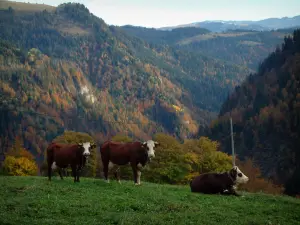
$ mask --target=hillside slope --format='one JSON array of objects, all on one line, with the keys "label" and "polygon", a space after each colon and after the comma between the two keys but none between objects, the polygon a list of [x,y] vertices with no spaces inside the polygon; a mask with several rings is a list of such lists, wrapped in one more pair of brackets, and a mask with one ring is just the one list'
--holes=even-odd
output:
[{"label": "hillside slope", "polygon": [[210,56],[227,62],[245,67],[247,67],[252,70],[256,70],[258,66],[276,47],[282,43],[284,36],[292,33],[294,29],[284,29],[276,31],[267,31],[261,32],[246,30],[229,30],[225,32],[219,33],[210,32],[203,28],[188,27],[175,29],[168,31],[139,27],[126,26],[120,27],[129,34],[140,38],[150,43],[157,44],[167,44],[181,50],[205,54],[206,56]]},{"label": "hillside slope", "polygon": [[24,140],[25,147],[37,154],[41,154],[48,142],[61,133],[65,129],[88,132],[101,141],[116,133],[127,134],[139,139],[145,139],[160,131],[167,132],[181,138],[194,135],[214,118],[227,94],[246,77],[245,68],[199,54],[183,51],[162,45],[152,46],[141,39],[129,36],[119,28],[107,26],[103,20],[91,14],[84,5],[67,3],[49,11],[39,11],[35,8],[31,11],[14,10],[14,8],[2,8],[0,15],[0,48],[0,69],[5,76],[1,76],[1,98],[4,102],[2,113],[1,145],[6,149],[16,135],[20,135]]},{"label": "hillside slope", "polygon": [[212,123],[211,136],[221,141],[224,152],[230,152],[230,139],[224,139],[224,135],[230,130],[228,120],[229,115],[231,114],[234,122],[235,138],[236,146],[238,153],[241,157],[254,157],[255,161],[261,166],[265,176],[270,177],[285,185],[287,193],[294,194],[300,193],[300,169],[299,165],[300,155],[299,147],[300,139],[300,116],[299,112],[300,90],[300,29],[294,31],[293,36],[286,38],[285,39],[281,49],[276,49],[262,64],[256,74],[251,74],[242,85],[236,87],[234,92],[228,98],[223,105],[218,119]]},{"label": "hillside slope", "polygon": [[174,29],[170,31],[166,31],[160,30],[153,28],[139,27],[130,25],[120,26],[121,29],[126,31],[129,34],[140,38],[150,43],[157,44],[169,44],[167,45],[175,44],[179,41],[187,38],[191,38],[195,36],[212,33],[209,30],[201,28],[180,28]]},{"label": "hillside slope", "polygon": [[187,186],[163,185],[142,182],[142,186],[134,186],[132,182],[123,181],[121,185],[114,181],[108,184],[99,179],[88,179],[82,178],[80,183],[74,184],[70,177],[62,181],[54,178],[49,184],[45,177],[8,177],[0,176],[0,221],[5,224],[103,224],[107,225],[112,224],[137,225],[184,224],[229,225],[268,224],[295,225],[300,224],[300,200],[289,197],[244,193],[244,197],[239,198],[232,196],[206,195],[191,193]]},{"label": "hillside slope", "polygon": [[9,7],[13,8],[13,9],[23,13],[29,12],[29,13],[42,11],[45,10],[50,11],[54,11],[55,9],[55,7],[49,5],[41,4],[29,4],[24,2],[20,2],[8,0],[1,0],[0,3],[0,8],[3,9],[9,9]]}]

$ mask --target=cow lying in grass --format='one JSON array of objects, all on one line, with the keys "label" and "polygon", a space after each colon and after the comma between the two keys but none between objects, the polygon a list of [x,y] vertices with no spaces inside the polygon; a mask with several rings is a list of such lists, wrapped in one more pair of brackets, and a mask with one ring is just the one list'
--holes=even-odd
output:
[{"label": "cow lying in grass", "polygon": [[194,178],[190,183],[190,187],[192,192],[197,192],[207,194],[221,194],[234,195],[239,196],[235,189],[236,189],[236,185],[244,183],[247,183],[249,179],[246,175],[243,174],[237,166],[234,166],[231,170],[223,173],[208,173],[202,174]]}]

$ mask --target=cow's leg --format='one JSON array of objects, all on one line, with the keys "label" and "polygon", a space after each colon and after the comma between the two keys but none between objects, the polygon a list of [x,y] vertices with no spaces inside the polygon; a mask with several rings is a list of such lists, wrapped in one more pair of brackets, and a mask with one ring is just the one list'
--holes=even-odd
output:
[{"label": "cow's leg", "polygon": [[57,169],[56,162],[50,161],[48,161],[48,177],[49,181],[51,181],[52,171],[53,170]]},{"label": "cow's leg", "polygon": [[73,176],[74,178],[74,182],[76,182],[76,180],[77,170],[76,165],[72,165],[71,167]]},{"label": "cow's leg", "polygon": [[62,168],[60,168],[59,167],[58,172],[60,176],[61,180],[63,180],[62,172]]},{"label": "cow's leg", "polygon": [[105,180],[108,184],[109,182],[108,177],[108,173],[109,161],[107,160],[102,159],[103,168],[104,182]]},{"label": "cow's leg", "polygon": [[223,192],[220,194],[224,194],[227,195],[225,194],[229,195],[242,196],[236,192],[236,187],[235,186],[231,186],[231,187],[227,189],[228,190]]},{"label": "cow's leg", "polygon": [[131,163],[131,165],[133,173],[134,181],[135,185],[139,185],[137,181],[138,174],[138,170],[136,164],[135,163]]},{"label": "cow's leg", "polygon": [[109,183],[108,174],[112,171],[114,171],[115,178],[116,176],[115,171],[118,166],[111,162],[109,162],[107,168],[107,174],[105,178],[106,182]]},{"label": "cow's leg", "polygon": [[51,174],[52,170],[51,166],[51,162],[48,161],[48,180],[51,181]]},{"label": "cow's leg", "polygon": [[120,168],[118,165],[114,171],[114,175],[117,181],[121,184],[120,177]]},{"label": "cow's leg", "polygon": [[140,181],[141,176],[141,172],[138,168],[137,170],[137,185],[140,185],[141,184]]},{"label": "cow's leg", "polygon": [[77,168],[77,174],[76,181],[79,182],[80,182],[79,176],[80,176],[82,168],[83,167],[79,166]]},{"label": "cow's leg", "polygon": [[140,182],[141,176],[141,172],[143,167],[142,164],[138,163],[137,166],[137,184],[140,185],[141,183]]}]

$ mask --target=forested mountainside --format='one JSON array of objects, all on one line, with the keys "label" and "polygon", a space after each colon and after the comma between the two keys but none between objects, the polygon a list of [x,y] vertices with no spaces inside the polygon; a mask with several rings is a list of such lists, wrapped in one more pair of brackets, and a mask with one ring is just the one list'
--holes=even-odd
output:
[{"label": "forested mountainside", "polygon": [[167,45],[175,44],[179,41],[199,35],[208,34],[212,32],[206,29],[193,27],[187,28],[177,28],[170,31],[160,30],[153,28],[140,27],[136,26],[129,25],[121,26],[121,28],[127,32],[129,34],[140,38],[150,43],[155,44],[169,44]]},{"label": "forested mountainside", "polygon": [[24,146],[42,157],[42,152],[50,141],[66,129],[90,133],[102,140],[116,133],[123,133],[136,138],[147,139],[154,133],[162,131],[180,138],[193,135],[208,124],[219,110],[222,103],[230,91],[245,78],[248,73],[245,68],[199,54],[160,45],[153,46],[138,38],[130,36],[118,27],[109,26],[101,19],[91,14],[85,6],[80,4],[63,4],[57,7],[44,10],[41,5],[31,5],[25,9],[16,3],[11,7],[2,7],[0,14],[0,32],[1,108],[1,144],[4,151],[17,134],[24,140]]},{"label": "forested mountainside", "polygon": [[217,120],[213,121],[211,125],[211,138],[221,141],[223,151],[230,152],[230,139],[224,137],[228,134],[229,126],[229,116],[231,115],[234,123],[235,143],[237,154],[241,157],[253,157],[262,169],[265,176],[273,178],[278,182],[285,184],[286,192],[290,194],[300,194],[300,152],[299,148],[300,144],[300,29],[293,31],[293,35],[285,38],[281,48],[277,48],[270,56],[265,59],[259,68],[258,72],[249,76],[242,84],[236,87],[234,92],[230,95],[223,105]]},{"label": "forested mountainside", "polygon": [[282,43],[284,36],[291,34],[294,29],[285,29],[274,31],[262,31],[264,32],[245,30],[231,30],[221,33],[217,33],[211,32],[203,28],[192,27],[178,28],[168,31],[130,26],[122,26],[121,28],[129,34],[140,38],[154,44],[165,44],[173,46],[178,49],[200,53],[235,64],[247,67],[252,70],[256,70],[258,66],[276,47]]}]

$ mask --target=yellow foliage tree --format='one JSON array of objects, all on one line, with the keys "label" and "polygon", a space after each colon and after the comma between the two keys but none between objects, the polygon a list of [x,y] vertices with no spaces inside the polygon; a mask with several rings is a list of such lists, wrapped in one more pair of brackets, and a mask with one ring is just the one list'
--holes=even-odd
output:
[{"label": "yellow foliage tree", "polygon": [[190,169],[189,174],[186,175],[186,179],[192,179],[193,177],[202,173],[211,172],[223,172],[229,170],[232,166],[231,161],[232,163],[232,157],[222,152],[218,151],[219,143],[211,140],[207,137],[201,137],[197,140],[186,140],[183,145],[183,148],[187,151],[186,158],[190,165]]},{"label": "yellow foliage tree", "polygon": [[32,176],[37,175],[38,168],[37,167],[36,163],[32,160],[29,159],[25,157],[21,157],[7,156],[3,164],[4,171],[9,175],[16,176]]},{"label": "yellow foliage tree", "polygon": [[116,136],[112,137],[112,141],[121,142],[125,142],[125,143],[134,141],[132,140],[133,139],[125,135],[123,135],[117,134],[119,135],[114,135]]},{"label": "yellow foliage tree", "polygon": [[36,162],[34,160],[35,157],[27,150],[23,147],[23,145],[22,140],[18,137],[16,137],[14,145],[9,149],[5,155],[5,159],[3,163],[3,167],[4,173],[7,173],[8,175],[19,176],[24,176],[37,175],[38,169]]},{"label": "yellow foliage tree", "polygon": [[173,137],[165,134],[160,133],[155,135],[154,139],[161,144],[156,148],[156,154],[155,152],[156,157],[149,164],[145,169],[144,176],[146,180],[153,182],[162,183],[179,184],[186,183],[185,176],[190,171],[190,166],[185,156],[185,152],[180,143]]}]

